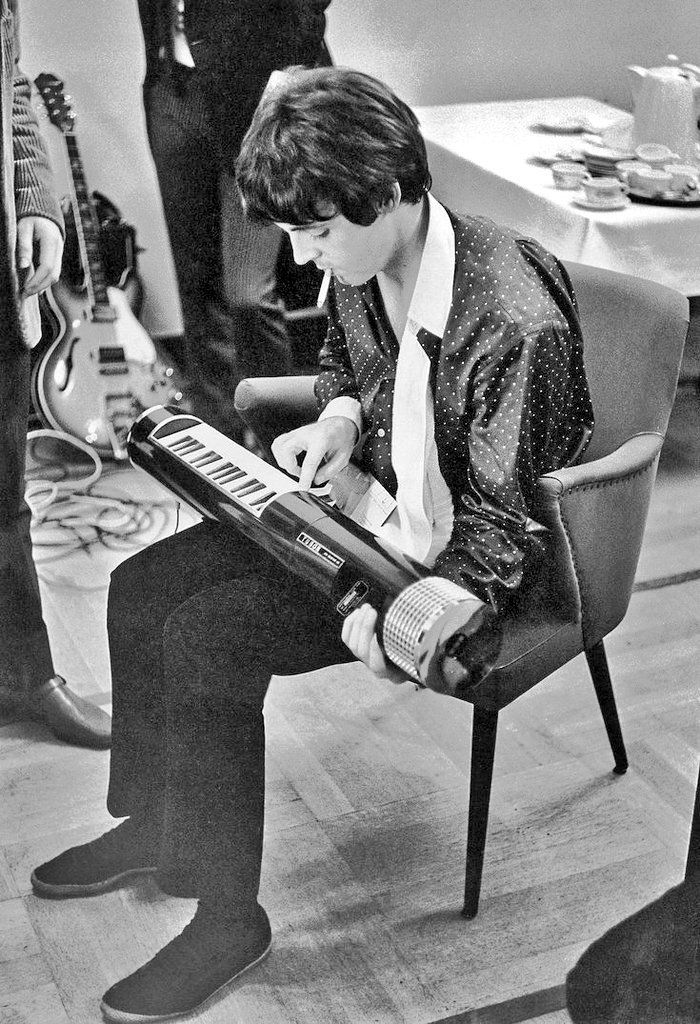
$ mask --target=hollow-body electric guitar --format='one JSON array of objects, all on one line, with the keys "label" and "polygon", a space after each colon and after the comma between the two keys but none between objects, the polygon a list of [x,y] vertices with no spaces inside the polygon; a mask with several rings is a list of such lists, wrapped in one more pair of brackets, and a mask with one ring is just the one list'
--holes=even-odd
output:
[{"label": "hollow-body electric guitar", "polygon": [[132,423],[146,407],[182,399],[173,370],[160,363],[152,340],[134,314],[124,290],[107,285],[100,246],[99,223],[87,186],[74,129],[76,117],[64,93],[62,80],[45,72],[37,77],[36,84],[52,124],[62,132],[69,170],[70,203],[74,219],[84,283],[77,289],[61,278],[44,297],[57,327],[52,336],[36,353],[32,373],[32,396],[37,413],[52,428],[62,430],[89,443],[101,456],[126,459],[126,436]]}]

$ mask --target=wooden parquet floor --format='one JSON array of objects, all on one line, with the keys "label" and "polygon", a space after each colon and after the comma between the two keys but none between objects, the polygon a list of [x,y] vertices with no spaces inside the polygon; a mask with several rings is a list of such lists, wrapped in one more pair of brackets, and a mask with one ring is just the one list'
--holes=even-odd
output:
[{"label": "wooden parquet floor", "polygon": [[[205,1024],[429,1024],[562,985],[567,972],[592,939],[681,880],[700,749],[698,698],[700,563],[700,400],[687,388],[676,404],[640,565],[641,583],[685,572],[684,582],[635,593],[628,615],[606,644],[631,766],[625,777],[613,776],[611,755],[585,663],[579,658],[502,713],[480,913],[471,923],[461,918],[471,708],[433,693],[379,683],[354,665],[272,682],[267,711],[269,760],[266,844],[261,898],[273,921],[274,943],[271,957],[196,1019]],[[102,897],[64,901],[41,900],[30,894],[30,868],[72,844],[92,838],[110,822],[104,806],[109,754],[61,745],[37,724],[7,720],[0,727],[0,1023],[9,1024],[96,1024],[105,988],[147,959],[188,921],[195,903],[166,897],[147,879]],[[109,675],[103,632],[107,571],[135,545],[176,527],[174,505],[162,491],[125,469],[103,483],[160,505],[141,539],[113,548],[84,549],[42,563],[43,591],[58,667],[79,691],[109,704]],[[564,1024],[565,1010],[542,1015],[542,1024]],[[479,1013],[463,1020],[499,1020]],[[179,529],[193,521],[181,510]]]}]

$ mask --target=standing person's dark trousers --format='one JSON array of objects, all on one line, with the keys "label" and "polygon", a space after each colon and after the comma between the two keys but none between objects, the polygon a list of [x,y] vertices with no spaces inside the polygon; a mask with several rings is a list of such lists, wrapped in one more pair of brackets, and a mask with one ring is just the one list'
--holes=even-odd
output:
[{"label": "standing person's dark trousers", "polygon": [[90,703],[68,688],[63,678],[55,674],[47,629],[43,619],[39,586],[33,558],[30,531],[31,513],[24,499],[27,428],[29,409],[30,355],[16,333],[7,335],[0,327],[0,621],[2,628],[0,647],[0,706],[9,712],[43,721],[59,739],[82,746],[105,748],[110,745],[110,718],[103,709]]},{"label": "standing person's dark trousers", "polygon": [[110,716],[71,691],[63,678],[55,675],[46,627],[43,620],[38,582],[32,558],[29,509],[24,501],[27,424],[30,409],[29,394],[30,369],[28,348],[39,340],[38,295],[59,278],[63,245],[63,221],[52,181],[51,168],[32,103],[30,82],[19,66],[19,0],[2,0],[0,7],[0,624],[0,709],[43,720],[60,739],[83,746],[109,747]]},{"label": "standing person's dark trousers", "polygon": [[24,481],[27,423],[29,404],[29,352],[18,349],[19,343],[16,338],[0,338],[0,615],[4,636],[0,661],[0,688],[5,706],[16,705],[17,711],[25,708],[36,690],[54,675],[54,671],[47,632],[42,615],[38,582],[33,560],[30,533],[30,512],[24,500]]},{"label": "standing person's dark trousers", "polygon": [[185,344],[179,359],[194,412],[221,431],[240,440],[243,429],[233,407],[234,386],[244,376],[285,375],[292,367],[291,348],[276,284],[277,263],[283,235],[274,226],[256,226],[244,219],[233,177],[236,158],[255,109],[272,72],[290,65],[326,63],[330,60],[324,42],[326,0],[184,0],[184,27],[194,67],[176,61],[170,40],[169,0],[138,0],[146,53],[144,100],[148,136],[156,168],[178,284],[184,324]]},{"label": "standing person's dark trousers", "polygon": [[222,165],[220,143],[211,120],[210,85],[199,72],[163,61],[160,75],[144,84],[144,98],[148,135],[157,173],[177,278],[184,325],[185,349],[180,359],[195,413],[230,436],[238,436],[242,429],[232,404],[236,383],[244,376],[284,375],[291,370],[291,352],[285,324],[283,306],[277,294],[275,271],[282,235],[275,227],[260,227],[244,220],[231,173]]}]

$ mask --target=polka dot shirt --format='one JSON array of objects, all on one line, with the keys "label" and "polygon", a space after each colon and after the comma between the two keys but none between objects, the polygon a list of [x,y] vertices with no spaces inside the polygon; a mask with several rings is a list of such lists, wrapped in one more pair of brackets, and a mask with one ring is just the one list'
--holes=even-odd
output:
[{"label": "polka dot shirt", "polygon": [[[441,473],[450,488],[454,507],[454,525],[450,541],[436,559],[432,572],[449,578],[497,606],[520,584],[526,559],[537,543],[527,527],[538,476],[576,461],[592,435],[593,415],[583,363],[582,340],[575,299],[564,268],[534,240],[520,238],[484,218],[458,218],[450,214],[455,234],[455,270],[452,305],[443,339],[419,331],[419,340],[431,360],[436,442]],[[358,288],[334,282],[331,292],[329,329],[321,354],[315,393],[322,409],[334,398],[348,396],[361,402],[363,426],[362,464],[394,495],[397,485],[391,461],[391,416],[398,345],[382,303],[377,280]]]}]

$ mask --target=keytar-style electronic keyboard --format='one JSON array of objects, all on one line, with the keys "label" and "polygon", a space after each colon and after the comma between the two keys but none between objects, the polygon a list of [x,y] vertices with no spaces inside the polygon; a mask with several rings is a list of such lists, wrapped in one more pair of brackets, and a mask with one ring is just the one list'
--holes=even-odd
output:
[{"label": "keytar-style electronic keyboard", "polygon": [[366,601],[378,610],[378,638],[386,656],[415,681],[436,690],[459,696],[491,670],[501,644],[497,617],[491,608],[466,590],[443,578],[430,575],[428,569],[373,536],[370,532],[344,515],[322,494],[299,490],[298,481],[272,466],[198,418],[174,408],[156,406],[142,413],[132,426],[126,444],[131,463],[142,468],[202,514],[246,536],[272,554],[286,568],[328,596],[342,617]]}]

